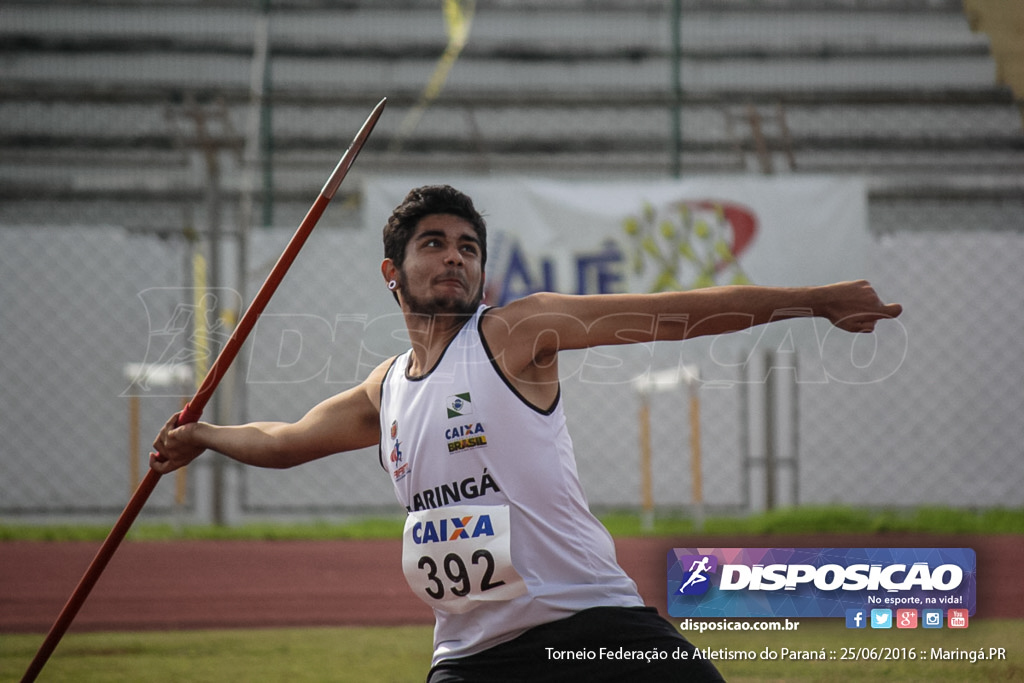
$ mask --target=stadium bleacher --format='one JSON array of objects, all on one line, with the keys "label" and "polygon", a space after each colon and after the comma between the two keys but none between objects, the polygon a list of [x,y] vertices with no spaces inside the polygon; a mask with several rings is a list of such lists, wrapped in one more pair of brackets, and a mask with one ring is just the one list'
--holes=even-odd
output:
[{"label": "stadium bleacher", "polygon": [[[581,177],[664,176],[670,174],[817,172],[866,175],[874,192],[904,196],[1021,196],[1024,136],[1021,123],[1021,20],[991,14],[1016,3],[949,0],[690,0],[670,1],[580,0],[450,3],[471,14],[468,34],[442,89],[410,132],[401,129],[450,42],[441,2],[404,0],[398,2],[283,0],[265,2],[172,0],[83,2],[13,0],[0,9],[0,224],[109,224],[174,232],[192,221],[213,187],[224,201],[225,221],[232,221],[242,195],[265,203],[264,223],[294,225],[372,104],[387,95],[390,109],[353,174],[450,172]],[[262,34],[271,65],[265,81],[259,58]],[[678,44],[672,36],[673,6],[679,11]],[[350,201],[358,190],[355,181],[344,188]]]}]

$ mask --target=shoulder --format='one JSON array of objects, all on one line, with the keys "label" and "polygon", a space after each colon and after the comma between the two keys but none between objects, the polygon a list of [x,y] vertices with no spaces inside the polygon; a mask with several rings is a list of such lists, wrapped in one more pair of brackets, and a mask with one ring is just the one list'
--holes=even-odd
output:
[{"label": "shoulder", "polygon": [[535,352],[543,354],[547,352],[567,348],[579,348],[581,344],[586,345],[588,331],[595,320],[613,311],[614,307],[609,305],[614,299],[597,295],[585,296],[546,292],[539,292],[514,301],[505,306],[489,309],[483,320],[481,329],[487,341],[495,345],[533,348]]},{"label": "shoulder", "polygon": [[550,361],[551,355],[558,350],[558,340],[565,328],[565,320],[571,316],[571,297],[549,292],[543,292],[527,296],[500,307],[486,309],[480,324],[480,332],[494,359],[501,359],[502,370],[507,373],[517,373],[528,365],[545,359]]},{"label": "shoulder", "polygon": [[571,297],[551,292],[538,292],[516,300],[503,306],[487,308],[482,315],[481,325],[486,333],[504,334],[515,331],[517,332],[540,325],[550,325],[551,321],[561,315],[571,313]]},{"label": "shoulder", "polygon": [[369,400],[379,412],[380,408],[381,392],[384,383],[390,370],[399,356],[394,356],[389,358],[374,368],[363,382],[359,386]]}]

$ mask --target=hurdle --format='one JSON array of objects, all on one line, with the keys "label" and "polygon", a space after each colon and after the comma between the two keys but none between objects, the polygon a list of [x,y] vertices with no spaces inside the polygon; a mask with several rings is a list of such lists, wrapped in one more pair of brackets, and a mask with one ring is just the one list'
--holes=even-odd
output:
[{"label": "hurdle", "polygon": [[685,364],[677,367],[659,371],[651,371],[634,380],[633,385],[640,402],[638,414],[641,515],[642,530],[653,531],[654,524],[653,459],[650,426],[650,404],[652,394],[669,392],[685,386],[687,390],[688,414],[690,429],[691,504],[696,530],[702,530],[704,521],[704,509],[702,475],[702,456],[700,426],[700,399],[698,390],[700,385],[700,372],[698,366]]},{"label": "hurdle", "polygon": [[[193,369],[190,364],[178,363],[151,363],[131,362],[124,365],[123,372],[132,387],[139,385],[149,388],[165,389],[177,395],[193,384]],[[148,454],[148,444],[144,449],[141,439],[140,427],[141,419],[141,398],[137,392],[131,391],[128,395],[129,404],[128,413],[128,464],[131,493],[142,481],[140,454],[144,457]],[[175,505],[179,507],[185,505],[187,483],[185,467],[175,473]]]}]

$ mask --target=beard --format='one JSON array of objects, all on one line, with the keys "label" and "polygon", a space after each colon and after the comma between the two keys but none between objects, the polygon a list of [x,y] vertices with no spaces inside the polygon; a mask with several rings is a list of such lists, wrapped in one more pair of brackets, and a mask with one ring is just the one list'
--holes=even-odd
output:
[{"label": "beard", "polygon": [[441,295],[421,297],[411,292],[406,288],[402,289],[403,298],[411,313],[418,315],[431,316],[443,315],[468,318],[475,313],[483,298],[483,284],[475,295],[466,297],[455,295]]}]

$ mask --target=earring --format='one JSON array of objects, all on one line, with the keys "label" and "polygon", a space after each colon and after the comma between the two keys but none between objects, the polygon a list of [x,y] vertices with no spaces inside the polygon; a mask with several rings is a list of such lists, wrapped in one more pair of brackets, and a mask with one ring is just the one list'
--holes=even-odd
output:
[{"label": "earring", "polygon": [[397,288],[397,284],[396,280],[393,279],[389,281],[387,285],[388,289],[393,291]]}]

